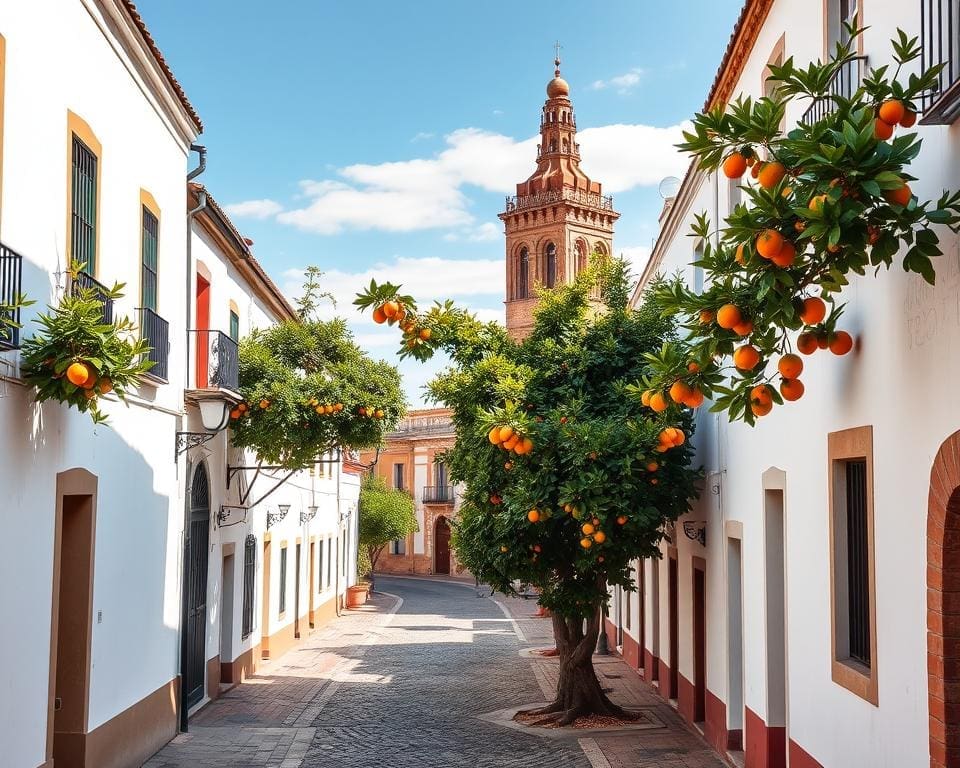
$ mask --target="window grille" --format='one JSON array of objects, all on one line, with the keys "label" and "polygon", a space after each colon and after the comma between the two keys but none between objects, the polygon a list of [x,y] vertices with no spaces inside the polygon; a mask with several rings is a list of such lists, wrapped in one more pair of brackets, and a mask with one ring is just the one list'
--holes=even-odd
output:
[{"label": "window grille", "polygon": [[73,262],[80,262],[82,271],[94,276],[96,264],[96,216],[98,160],[96,156],[81,140],[74,136],[72,146],[71,239],[71,254]]},{"label": "window grille", "polygon": [[242,638],[246,638],[251,634],[254,624],[255,582],[256,558],[256,538],[252,535],[248,535],[245,540],[244,555],[243,588],[242,621]]},{"label": "window grille", "polygon": [[282,614],[286,611],[287,588],[287,548],[283,547],[280,551],[280,570],[279,579],[280,583],[279,604],[279,613]]}]

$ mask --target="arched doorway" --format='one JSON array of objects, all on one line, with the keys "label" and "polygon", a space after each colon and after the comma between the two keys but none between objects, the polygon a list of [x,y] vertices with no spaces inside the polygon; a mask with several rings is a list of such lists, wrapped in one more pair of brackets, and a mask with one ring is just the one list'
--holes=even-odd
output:
[{"label": "arched doorway", "polygon": [[184,613],[184,631],[182,661],[181,668],[184,712],[204,698],[206,662],[205,657],[205,639],[210,510],[208,477],[205,465],[200,463],[194,472],[189,498],[188,535],[185,550]]},{"label": "arched doorway", "polygon": [[442,516],[435,521],[434,536],[434,573],[439,574],[450,574],[450,527],[446,518]]},{"label": "arched doorway", "polygon": [[960,745],[955,738],[948,738],[960,725],[960,664],[960,603],[954,599],[960,586],[960,432],[955,432],[941,446],[932,466],[928,499],[927,542],[928,717],[930,768],[943,768],[960,763]]}]

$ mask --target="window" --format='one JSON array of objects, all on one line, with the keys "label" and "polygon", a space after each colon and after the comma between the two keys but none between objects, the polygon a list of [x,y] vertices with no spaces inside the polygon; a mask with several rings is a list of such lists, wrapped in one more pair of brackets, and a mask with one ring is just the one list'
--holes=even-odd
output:
[{"label": "window", "polygon": [[524,246],[520,251],[518,262],[516,298],[527,298],[529,290],[528,284],[529,266],[529,250]]},{"label": "window", "polygon": [[318,547],[319,558],[318,567],[318,581],[317,588],[318,592],[322,592],[325,588],[324,581],[324,540],[321,539]]},{"label": "window", "polygon": [[86,144],[74,135],[72,141],[71,237],[71,256],[73,261],[81,263],[83,271],[92,276],[95,274],[96,260],[96,248],[98,161],[97,156],[88,148]]},{"label": "window", "polygon": [[858,12],[859,0],[827,0],[827,16],[826,25],[828,50],[825,52],[828,57],[832,56],[837,44],[845,44],[850,38],[844,24],[852,24],[854,19]]},{"label": "window", "polygon": [[328,589],[332,581],[332,564],[333,560],[332,551],[332,546],[333,538],[327,540],[327,580],[326,582]]},{"label": "window", "polygon": [[922,69],[938,65],[942,66],[935,86],[922,97],[923,124],[949,125],[960,118],[960,35],[957,30],[960,25],[960,0],[921,0],[921,15]]},{"label": "window", "polygon": [[436,486],[443,487],[447,485],[447,468],[443,462],[438,462],[435,464],[436,470]]},{"label": "window", "polygon": [[158,219],[146,206],[142,206],[141,276],[141,297],[142,307],[157,312],[158,275]]},{"label": "window", "polygon": [[239,342],[240,331],[239,329],[240,323],[238,314],[233,310],[231,308],[229,315],[229,334],[231,339],[236,342]]},{"label": "window", "polygon": [[873,531],[873,494],[872,427],[862,427],[829,434],[828,451],[831,476],[830,499],[832,564],[831,580],[832,584],[833,642],[832,677],[835,682],[874,704],[878,704]]},{"label": "window", "polygon": [[282,615],[286,612],[287,587],[287,547],[283,546],[280,551],[279,596],[279,614]]},{"label": "window", "polygon": [[244,555],[243,588],[242,619],[242,638],[249,636],[253,630],[254,622],[255,582],[256,558],[256,538],[252,535],[248,535],[245,540]]},{"label": "window", "polygon": [[394,469],[394,488],[398,490],[404,490],[404,463],[396,463],[393,465]]},{"label": "window", "polygon": [[402,539],[391,541],[390,546],[390,554],[397,555],[406,555],[406,541]]},{"label": "window", "polygon": [[556,285],[557,271],[557,258],[556,247],[553,243],[549,243],[546,249],[546,276],[545,284],[547,288],[552,288]]}]

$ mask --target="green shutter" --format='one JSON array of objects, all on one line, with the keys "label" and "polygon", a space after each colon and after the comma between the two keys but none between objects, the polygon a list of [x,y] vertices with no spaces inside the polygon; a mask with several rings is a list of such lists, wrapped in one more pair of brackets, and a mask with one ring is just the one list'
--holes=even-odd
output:
[{"label": "green shutter", "polygon": [[158,219],[144,206],[142,212],[141,285],[141,295],[142,307],[157,312],[158,276]]},{"label": "green shutter", "polygon": [[72,150],[72,181],[71,252],[73,261],[81,264],[82,270],[91,276],[95,274],[96,262],[96,224],[97,176],[97,157],[74,135]]},{"label": "green shutter", "polygon": [[239,316],[232,309],[230,312],[230,321],[229,334],[231,339],[238,342],[239,340]]}]

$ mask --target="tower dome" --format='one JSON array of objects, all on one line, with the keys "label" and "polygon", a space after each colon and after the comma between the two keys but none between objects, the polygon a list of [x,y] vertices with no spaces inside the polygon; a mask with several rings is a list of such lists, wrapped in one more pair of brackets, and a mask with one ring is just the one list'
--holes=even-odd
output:
[{"label": "tower dome", "polygon": [[554,98],[567,97],[569,94],[569,84],[564,79],[560,77],[560,68],[559,70],[560,61],[558,57],[555,61],[555,70],[554,77],[547,85],[546,91],[548,98]]}]

